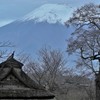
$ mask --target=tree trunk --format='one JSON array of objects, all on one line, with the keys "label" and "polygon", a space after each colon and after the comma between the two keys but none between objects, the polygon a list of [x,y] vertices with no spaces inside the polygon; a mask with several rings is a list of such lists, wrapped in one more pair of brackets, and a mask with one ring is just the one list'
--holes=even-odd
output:
[{"label": "tree trunk", "polygon": [[96,84],[96,100],[100,100],[100,71],[96,76],[96,82],[95,80]]}]

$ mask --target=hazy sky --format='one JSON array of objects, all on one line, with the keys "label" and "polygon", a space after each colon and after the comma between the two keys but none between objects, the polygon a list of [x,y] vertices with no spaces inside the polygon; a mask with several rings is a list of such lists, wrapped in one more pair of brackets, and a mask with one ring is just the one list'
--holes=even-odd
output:
[{"label": "hazy sky", "polygon": [[49,3],[56,3],[65,4],[71,7],[73,7],[74,10],[74,7],[78,7],[84,4],[92,2],[90,3],[98,3],[96,4],[100,3],[100,0],[0,0],[0,26],[1,26],[12,21],[24,16],[25,15],[33,10],[38,7],[44,4]]}]

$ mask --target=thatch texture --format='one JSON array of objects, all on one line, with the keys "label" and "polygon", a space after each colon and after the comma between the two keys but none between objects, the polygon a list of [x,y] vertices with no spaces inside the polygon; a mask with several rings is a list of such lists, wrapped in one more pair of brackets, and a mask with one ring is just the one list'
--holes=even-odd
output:
[{"label": "thatch texture", "polygon": [[29,89],[25,89],[19,88],[21,89],[0,89],[0,98],[21,98],[19,99],[23,98],[27,98],[40,99],[50,99],[54,98],[54,95],[52,95],[48,92],[43,90]]},{"label": "thatch texture", "polygon": [[54,98],[54,95],[44,89],[44,87],[39,85],[34,81],[27,75],[23,72],[21,68],[23,64],[16,60],[11,56],[11,57],[4,62],[0,64],[0,99],[6,98],[10,98],[11,100],[11,98],[16,99],[14,98],[25,99],[23,98],[32,99],[50,99]]}]

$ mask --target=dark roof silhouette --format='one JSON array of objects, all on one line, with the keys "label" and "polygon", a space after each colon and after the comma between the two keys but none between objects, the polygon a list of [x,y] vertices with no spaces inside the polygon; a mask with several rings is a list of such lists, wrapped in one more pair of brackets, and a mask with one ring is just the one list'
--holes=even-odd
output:
[{"label": "dark roof silhouette", "polygon": [[15,55],[13,53],[8,59],[0,64],[0,98],[13,98],[28,99],[50,99],[54,98],[54,95],[44,89],[44,87],[39,85],[34,81],[26,74],[24,72],[21,68],[22,68],[23,64],[18,61],[12,57]]}]

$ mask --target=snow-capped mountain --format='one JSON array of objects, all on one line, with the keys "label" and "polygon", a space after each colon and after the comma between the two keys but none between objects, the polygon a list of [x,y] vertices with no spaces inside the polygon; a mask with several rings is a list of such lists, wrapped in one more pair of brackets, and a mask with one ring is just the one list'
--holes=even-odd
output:
[{"label": "snow-capped mountain", "polygon": [[25,16],[20,20],[24,21],[33,20],[36,22],[40,22],[47,21],[49,23],[55,23],[60,22],[58,23],[64,24],[65,21],[68,20],[68,19],[71,15],[73,11],[73,9],[67,5],[62,4],[64,5],[58,4],[45,4],[40,7],[34,10],[30,13]]},{"label": "snow-capped mountain", "polygon": [[70,13],[68,7],[66,7],[66,5],[51,4],[47,4],[38,8],[29,14],[20,19],[17,20],[0,28],[0,40],[3,41],[9,41],[16,45],[16,48],[26,52],[28,52],[33,55],[35,53],[41,48],[45,45],[48,45],[54,48],[58,48],[65,51],[66,45],[66,40],[68,36],[71,31],[71,29],[66,29],[68,28],[64,25],[62,25],[67,19]]}]

